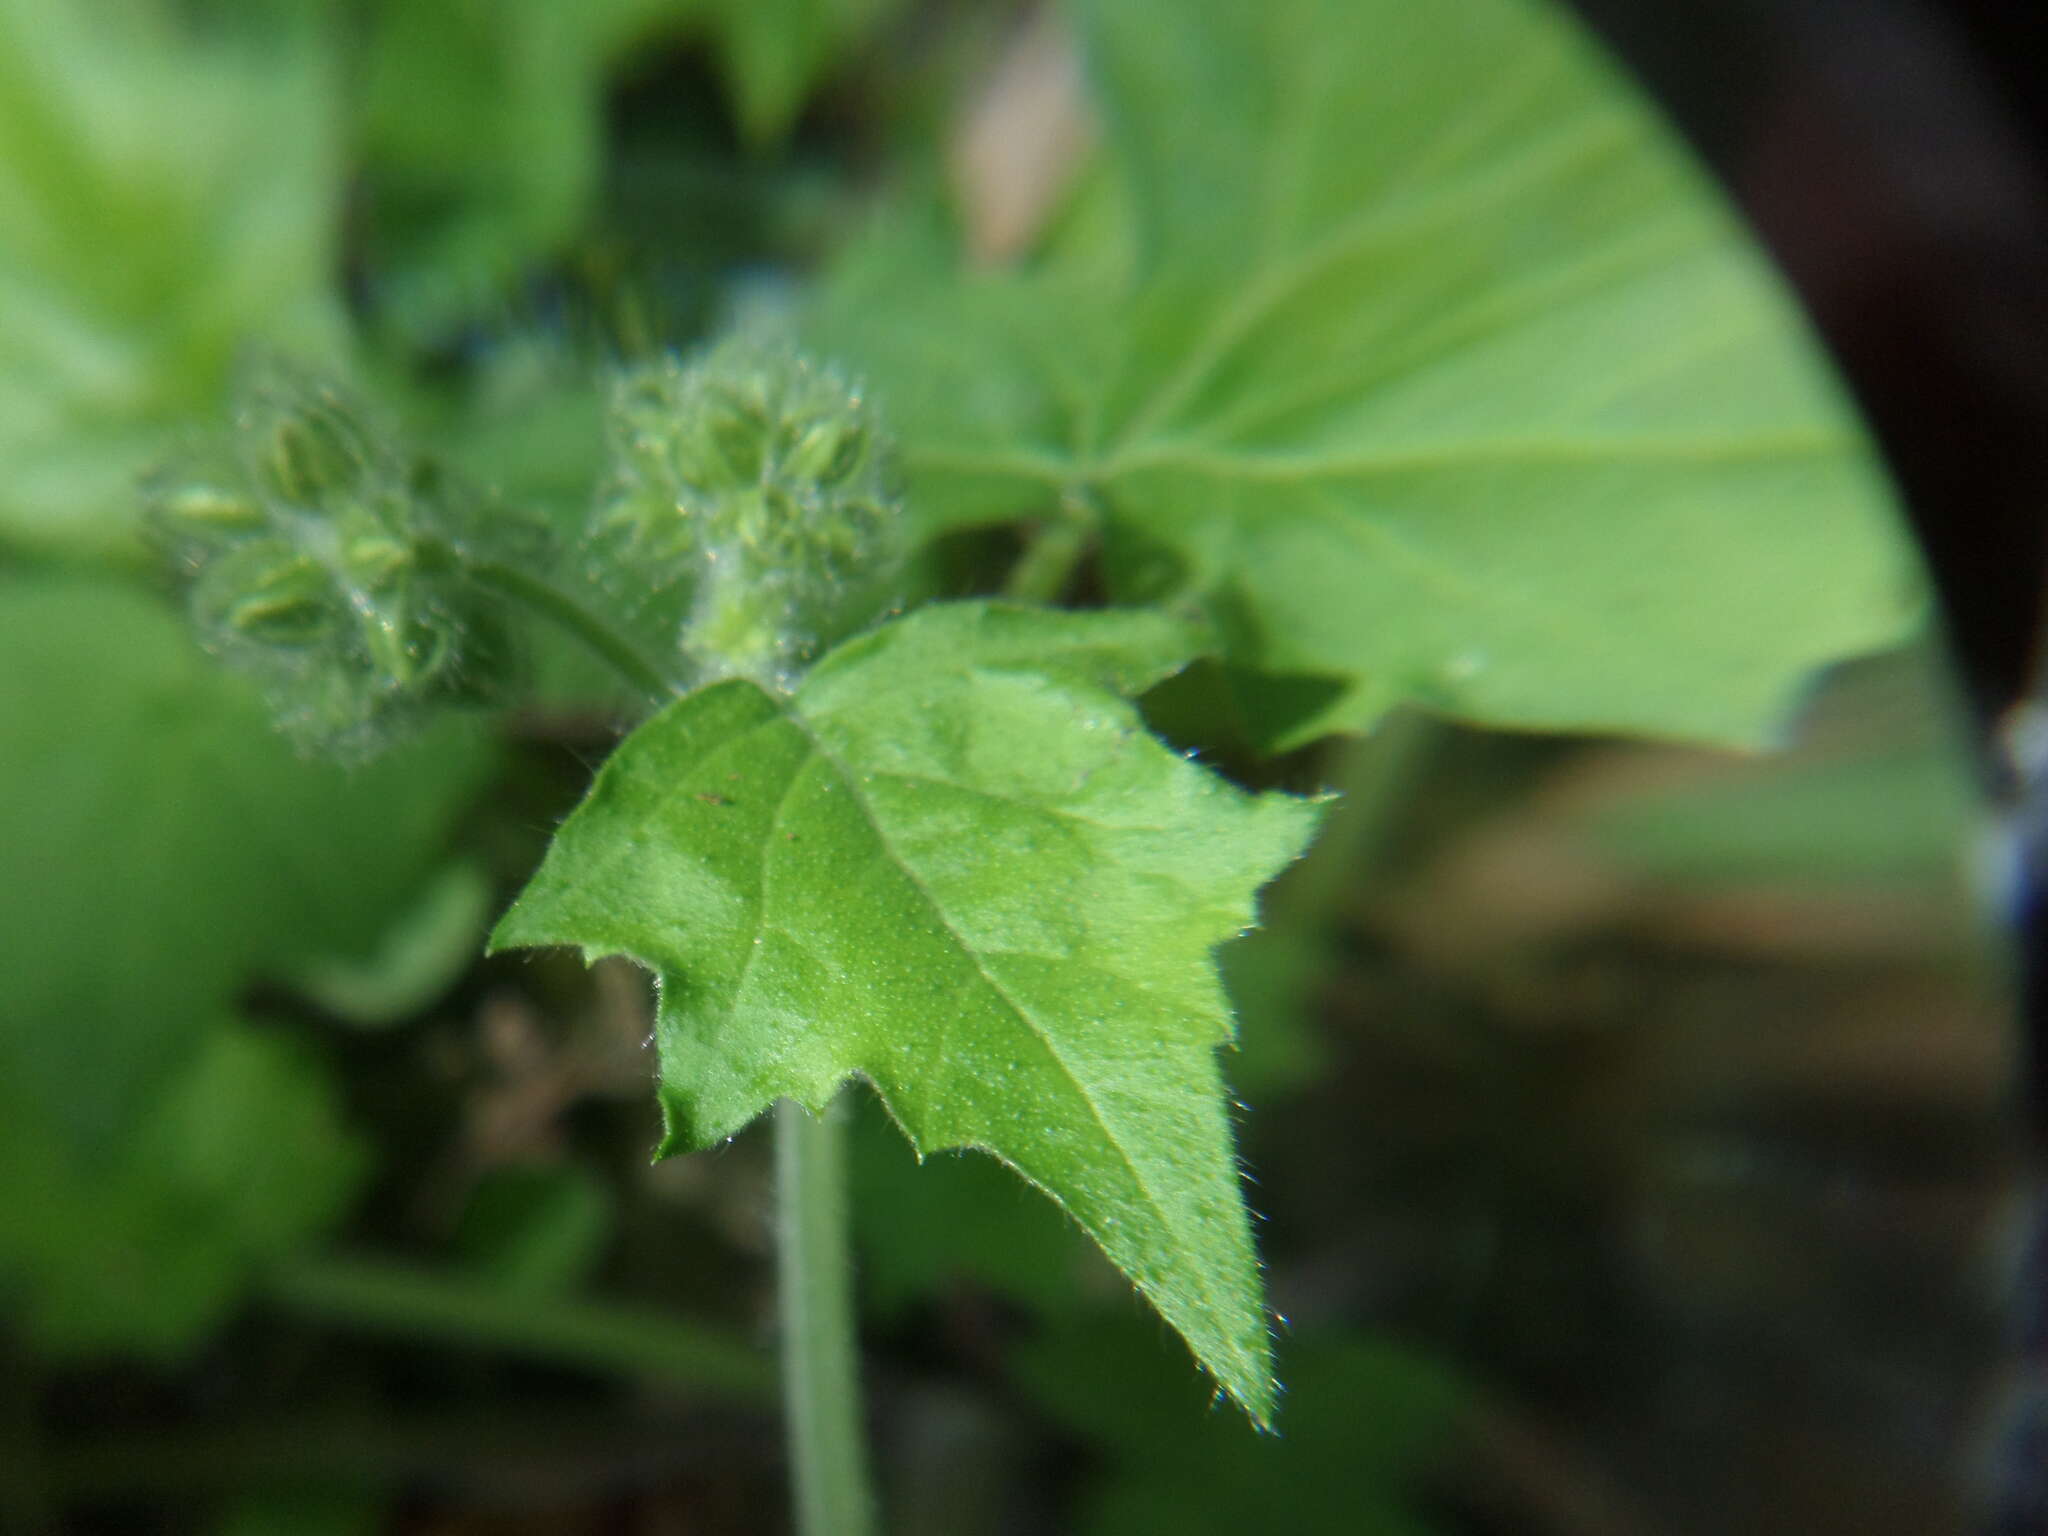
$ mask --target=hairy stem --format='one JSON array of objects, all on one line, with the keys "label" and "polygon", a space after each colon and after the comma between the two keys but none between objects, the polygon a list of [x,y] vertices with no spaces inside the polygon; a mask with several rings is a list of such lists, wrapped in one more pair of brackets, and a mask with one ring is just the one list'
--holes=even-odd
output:
[{"label": "hairy stem", "polygon": [[439,541],[422,541],[421,556],[458,569],[478,586],[505,597],[573,635],[608,664],[633,688],[652,699],[664,699],[682,691],[679,681],[648,660],[629,639],[601,617],[548,580],[510,564],[474,558],[454,545]]},{"label": "hairy stem", "polygon": [[617,1375],[660,1378],[745,1400],[764,1400],[772,1394],[773,1370],[760,1351],[745,1340],[659,1313],[604,1304],[539,1299],[507,1294],[460,1275],[367,1259],[314,1256],[295,1259],[267,1273],[262,1289],[273,1305],[304,1315],[370,1331],[436,1342],[454,1341]]},{"label": "hairy stem", "polygon": [[1024,551],[1005,584],[1005,596],[1025,602],[1054,603],[1061,597],[1096,536],[1100,519],[1094,506],[1080,491],[1064,496],[1059,511],[1042,522],[1028,540]]},{"label": "hairy stem", "polygon": [[781,1335],[786,1415],[798,1536],[871,1536],[874,1526],[858,1380],[845,1193],[845,1098],[844,1094],[816,1118],[791,1101],[779,1102],[775,1111]]}]

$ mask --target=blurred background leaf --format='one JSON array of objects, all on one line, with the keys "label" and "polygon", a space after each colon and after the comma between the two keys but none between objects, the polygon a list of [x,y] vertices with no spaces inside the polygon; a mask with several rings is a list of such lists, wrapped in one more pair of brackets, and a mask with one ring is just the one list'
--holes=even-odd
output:
[{"label": "blurred background leaf", "polygon": [[51,4],[9,0],[0,5],[0,362],[0,541],[62,552],[121,550],[137,525],[133,478],[166,448],[169,434],[213,410],[237,351],[252,338],[323,355],[342,349],[344,332],[332,284],[338,263],[344,172],[337,63],[321,8],[292,5],[232,8],[199,19],[169,0]]},{"label": "blurred background leaf", "polygon": [[54,1359],[112,1354],[180,1359],[222,1325],[254,1270],[321,1237],[344,1212],[365,1168],[366,1149],[343,1129],[334,1091],[318,1061],[306,1059],[292,1044],[237,1022],[216,1020],[116,1145],[81,1154],[17,1076],[0,1093],[0,1198],[8,1214],[0,1229],[0,1286],[16,1293],[33,1345]]},{"label": "blurred background leaf", "polygon": [[629,47],[675,27],[695,8],[693,0],[603,0],[571,7],[533,0],[488,5],[477,0],[383,0],[369,22],[358,107],[361,152],[368,184],[366,259],[375,275],[375,302],[405,332],[425,335],[490,305],[508,282],[564,250],[592,213],[601,170],[603,86],[608,72]]},{"label": "blurred background leaf", "polygon": [[0,972],[0,1075],[43,1101],[56,1124],[88,1147],[115,1137],[249,983],[326,955],[364,952],[445,856],[452,827],[490,769],[491,745],[458,724],[358,770],[298,758],[244,683],[196,650],[170,607],[129,585],[98,577],[0,577],[0,776],[0,840],[8,849],[11,877],[0,885],[0,930],[8,934],[9,962]]}]

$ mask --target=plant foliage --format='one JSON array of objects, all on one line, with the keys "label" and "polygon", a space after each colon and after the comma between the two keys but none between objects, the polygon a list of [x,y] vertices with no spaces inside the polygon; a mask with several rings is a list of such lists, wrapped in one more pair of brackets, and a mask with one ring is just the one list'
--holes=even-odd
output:
[{"label": "plant foliage", "polygon": [[[1922,598],[1869,450],[1775,279],[1682,150],[1574,27],[1536,0],[1070,0],[1100,142],[1035,244],[1000,269],[975,267],[932,174],[902,177],[849,237],[850,176],[808,203],[767,169],[818,89],[891,23],[892,0],[649,0],[221,5],[0,2],[0,844],[24,876],[0,882],[0,1200],[22,1216],[0,1263],[41,1332],[81,1349],[181,1348],[223,1315],[252,1266],[326,1231],[362,1172],[317,1063],[250,1019],[256,982],[365,1016],[434,991],[476,874],[447,858],[452,829],[503,751],[430,713],[547,702],[629,726],[490,942],[631,956],[656,974],[665,1154],[728,1138],[780,1096],[815,1108],[863,1077],[916,1148],[987,1151],[1057,1202],[1128,1276],[1254,1421],[1274,1411],[1269,1323],[1217,1054],[1234,1030],[1214,951],[1256,924],[1258,890],[1308,845],[1323,813],[1259,760],[1415,705],[1476,724],[1768,742],[1815,669],[1909,634]],[[714,237],[731,205],[769,230],[719,307],[776,313],[721,340],[661,326],[675,273],[650,253],[606,370],[578,352],[632,233],[605,114],[626,62],[707,44],[732,121],[718,172],[657,189]],[[140,558],[144,499],[205,648],[255,676],[305,744],[399,751],[344,774],[279,744],[253,691],[186,642]],[[1235,778],[1164,743],[1136,701],[1169,680],[1179,712],[1233,738]],[[396,909],[440,910],[454,913],[385,986],[358,966]],[[607,1209],[592,1202],[534,1273],[574,1275]],[[579,637],[627,675],[600,687],[555,661]],[[164,1307],[129,1316],[137,1264],[162,1254]],[[1326,1402],[1370,1402],[1374,1362],[1348,1361]],[[1292,941],[1249,953],[1244,976],[1300,970]],[[929,138],[878,106],[876,142]],[[309,366],[249,367],[250,349],[283,346]],[[1156,1482],[1188,1473],[1184,1457],[1146,1455]],[[1232,1462],[1244,1508],[1266,1485]]]},{"label": "plant foliage", "polygon": [[1190,646],[1179,625],[1149,614],[1076,615],[968,603],[927,608],[834,651],[786,702],[745,681],[714,685],[664,710],[619,748],[493,943],[570,945],[637,958],[659,973],[667,1149],[684,1150],[729,1135],[779,1096],[822,1110],[848,1075],[865,1074],[921,1152],[966,1145],[990,1151],[1061,1201],[1177,1327],[1226,1388],[1261,1419],[1272,1409],[1264,1314],[1214,1054],[1232,1032],[1211,950],[1253,922],[1252,891],[1305,846],[1316,811],[1286,796],[1249,797],[1149,738],[1126,698],[1184,662]]},{"label": "plant foliage", "polygon": [[1255,698],[1269,741],[1294,744],[1330,729],[1359,729],[1402,700],[1491,724],[1667,733],[1749,745],[1770,738],[1811,667],[1896,638],[1918,612],[1918,587],[1869,453],[1773,277],[1679,149],[1574,28],[1529,0],[1477,0],[1452,12],[1382,0],[1217,0],[1191,15],[1168,0],[1083,0],[1076,7],[1106,122],[1113,213],[1074,223],[1022,271],[967,272],[951,243],[914,221],[889,222],[841,264],[818,309],[819,337],[868,371],[901,434],[912,507],[929,529],[1005,520],[1067,502],[1097,509],[1116,600],[1202,602],[1239,667],[1295,681],[1288,708]]}]

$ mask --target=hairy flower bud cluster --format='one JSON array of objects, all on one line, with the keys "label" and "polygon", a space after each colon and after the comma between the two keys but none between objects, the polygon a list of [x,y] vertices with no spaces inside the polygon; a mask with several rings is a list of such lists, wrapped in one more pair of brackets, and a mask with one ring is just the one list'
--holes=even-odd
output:
[{"label": "hairy flower bud cluster", "polygon": [[493,601],[463,578],[460,556],[485,529],[484,509],[432,476],[336,387],[272,362],[252,371],[241,385],[227,434],[195,447],[183,464],[158,476],[148,488],[150,526],[185,580],[192,615],[204,643],[266,684],[288,729],[325,749],[370,751],[406,716],[429,704],[466,701],[489,694],[508,670],[508,636]]},{"label": "hairy flower bud cluster", "polygon": [[675,642],[702,671],[788,688],[815,654],[870,622],[888,607],[902,565],[904,532],[900,508],[888,492],[888,450],[870,404],[840,373],[785,347],[740,336],[687,363],[673,359],[628,373],[616,383],[611,410],[612,484],[595,517],[593,546],[600,559],[677,583]]}]

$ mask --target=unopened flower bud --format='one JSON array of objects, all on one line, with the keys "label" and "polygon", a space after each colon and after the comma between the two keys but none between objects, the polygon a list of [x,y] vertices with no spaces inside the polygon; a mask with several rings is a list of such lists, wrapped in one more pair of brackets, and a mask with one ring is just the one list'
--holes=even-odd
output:
[{"label": "unopened flower bud", "polygon": [[630,582],[633,569],[682,567],[689,601],[676,616],[676,642],[710,674],[746,676],[786,687],[817,652],[875,619],[887,607],[904,553],[903,519],[888,485],[888,453],[868,402],[841,374],[782,346],[735,337],[685,365],[672,360],[627,374],[615,388],[612,418],[613,482],[594,527],[617,543],[599,543],[614,588]]},{"label": "unopened flower bud", "polygon": [[493,601],[466,583],[453,556],[493,538],[478,505],[402,451],[391,434],[333,386],[272,363],[244,381],[228,438],[195,445],[193,456],[203,468],[160,475],[149,489],[150,522],[188,580],[190,611],[206,643],[266,683],[290,727],[327,749],[370,750],[399,718],[432,703],[477,697],[503,668],[509,651]]}]

